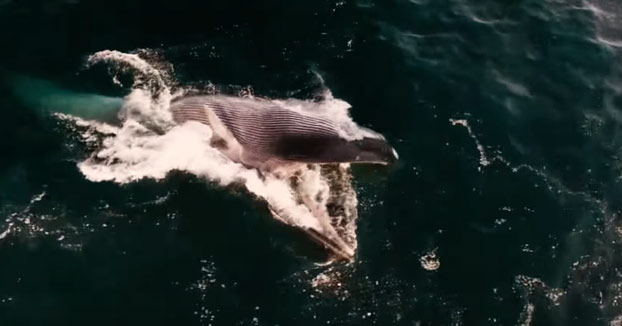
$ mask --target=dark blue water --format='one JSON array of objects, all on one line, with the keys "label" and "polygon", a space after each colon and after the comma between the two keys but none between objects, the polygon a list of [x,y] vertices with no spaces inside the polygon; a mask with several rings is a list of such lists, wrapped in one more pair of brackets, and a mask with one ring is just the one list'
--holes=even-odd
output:
[{"label": "dark blue water", "polygon": [[[7,1],[0,1],[0,95],[0,324],[5,325],[616,325],[622,324],[621,196],[622,104],[622,8],[613,0],[553,1],[473,1],[469,0],[407,1]],[[358,250],[355,262],[318,266],[314,257],[322,253],[298,233],[273,220],[266,205],[238,187],[222,187],[183,171],[173,172],[163,180],[148,179],[124,184],[88,181],[77,166],[91,152],[77,133],[48,112],[55,108],[27,101],[41,97],[41,87],[19,85],[14,76],[29,76],[74,93],[121,97],[130,91],[111,82],[108,65],[84,68],[87,56],[106,49],[135,54],[170,74],[179,87],[213,88],[230,93],[249,91],[265,97],[311,99],[317,94],[318,82],[352,105],[351,114],[355,122],[383,133],[401,156],[396,167],[355,167],[352,174],[359,201]],[[421,256],[435,252],[441,267],[431,272],[422,267]]]}]

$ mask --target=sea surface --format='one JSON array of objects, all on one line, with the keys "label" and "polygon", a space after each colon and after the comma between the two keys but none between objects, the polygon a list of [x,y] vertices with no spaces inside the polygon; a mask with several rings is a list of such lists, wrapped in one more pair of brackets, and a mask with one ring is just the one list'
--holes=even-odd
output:
[{"label": "sea surface", "polygon": [[[622,3],[616,0],[350,0],[280,1],[0,0],[0,325],[581,325],[622,325]],[[228,172],[200,149],[200,131],[182,128],[167,132],[161,117],[174,93],[192,90],[264,98],[318,101],[348,113],[355,123],[382,133],[401,157],[394,166],[352,166],[352,185],[358,199],[357,247],[355,261],[326,263],[317,257],[324,252],[298,231],[274,219],[259,190],[237,185],[238,172]],[[131,107],[155,133],[148,136],[123,121],[121,107]]]}]

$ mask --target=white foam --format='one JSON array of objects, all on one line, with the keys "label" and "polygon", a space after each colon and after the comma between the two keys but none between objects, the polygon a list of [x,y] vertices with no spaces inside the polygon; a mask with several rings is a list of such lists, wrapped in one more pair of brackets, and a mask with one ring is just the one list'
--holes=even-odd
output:
[{"label": "white foam", "polygon": [[214,148],[210,147],[211,129],[206,125],[196,122],[190,122],[173,128],[163,135],[155,133],[133,120],[127,120],[121,129],[115,134],[104,139],[102,149],[83,162],[79,163],[80,170],[90,181],[112,181],[123,184],[146,178],[164,179],[170,171],[177,170],[186,171],[224,185],[241,182],[251,192],[266,200],[290,224],[321,229],[317,221],[303,205],[297,204],[294,195],[286,181],[270,176],[262,179],[258,172],[231,161]]},{"label": "white foam", "polygon": [[[87,60],[87,67],[103,62],[118,67],[132,68],[141,73],[142,74],[135,75],[135,84],[140,82],[151,83],[157,83],[158,86],[165,88],[167,84],[165,76],[162,71],[155,68],[153,66],[136,54],[130,54],[112,50],[104,50],[91,55]],[[118,79],[114,78],[114,82],[118,83]]]},{"label": "white foam", "polygon": [[367,137],[370,138],[385,139],[382,135],[369,129],[357,125],[352,119],[350,115],[350,104],[342,100],[334,98],[329,90],[325,90],[323,94],[323,100],[319,102],[292,99],[282,100],[273,100],[274,103],[290,110],[292,110],[308,116],[319,116],[324,118],[328,118],[332,121],[337,124],[339,133],[344,139],[353,140],[362,139]]},{"label": "white foam", "polygon": [[422,267],[426,270],[429,271],[433,271],[437,270],[440,266],[440,260],[436,254],[436,252],[437,248],[427,253],[420,258],[420,262]]}]

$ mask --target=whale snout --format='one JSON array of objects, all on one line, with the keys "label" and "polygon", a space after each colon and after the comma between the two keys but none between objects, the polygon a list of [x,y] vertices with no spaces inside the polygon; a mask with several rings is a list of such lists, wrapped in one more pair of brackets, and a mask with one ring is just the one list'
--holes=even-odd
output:
[{"label": "whale snout", "polygon": [[369,138],[363,138],[363,139],[355,141],[355,143],[359,151],[356,162],[365,163],[365,162],[387,164],[387,165],[395,163],[399,158],[396,150],[383,139]]}]

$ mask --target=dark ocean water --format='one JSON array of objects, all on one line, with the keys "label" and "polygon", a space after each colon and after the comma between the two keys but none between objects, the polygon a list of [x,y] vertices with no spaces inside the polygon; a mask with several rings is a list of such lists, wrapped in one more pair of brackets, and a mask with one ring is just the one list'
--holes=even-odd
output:
[{"label": "dark ocean water", "polygon": [[[622,325],[622,132],[622,7],[614,0],[521,1],[423,0],[399,1],[162,1],[0,0],[0,111],[0,325]],[[237,187],[220,187],[187,173],[174,172],[161,182],[148,179],[125,184],[88,181],[77,166],[89,150],[62,122],[28,103],[42,93],[37,87],[18,87],[15,76],[31,76],[71,92],[121,97],[129,91],[112,83],[106,66],[84,67],[87,56],[106,49],[136,54],[170,73],[179,85],[251,92],[265,97],[310,99],[317,93],[318,75],[335,97],[350,102],[355,122],[383,133],[400,154],[400,163],[392,167],[355,167],[352,174],[359,201],[358,250],[355,262],[319,266],[309,257],[318,251],[297,233],[274,221],[265,205]],[[421,257],[435,251],[441,267],[431,272],[422,268]]]}]

